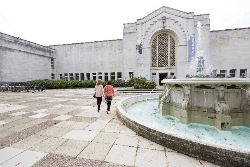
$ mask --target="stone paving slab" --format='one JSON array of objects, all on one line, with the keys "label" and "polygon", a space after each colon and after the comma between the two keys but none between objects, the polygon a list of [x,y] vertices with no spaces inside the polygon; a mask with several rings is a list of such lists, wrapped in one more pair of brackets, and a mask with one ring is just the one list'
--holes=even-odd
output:
[{"label": "stone paving slab", "polygon": [[114,145],[109,152],[105,160],[109,162],[122,164],[124,165],[133,166],[135,161],[135,159],[137,148],[135,147],[131,147],[116,145]]},{"label": "stone paving slab", "polygon": [[68,140],[65,139],[52,137],[48,137],[47,139],[42,141],[38,143],[29,149],[35,151],[39,151],[47,153],[54,153],[56,149],[62,145],[62,144]]},{"label": "stone paving slab", "polygon": [[76,157],[88,146],[89,142],[78,140],[68,140],[55,150],[55,153],[58,154],[66,155]]},{"label": "stone paving slab", "polygon": [[109,144],[113,144],[116,140],[117,139],[119,134],[115,133],[104,132],[100,132],[97,137],[92,141],[96,142]]},{"label": "stone paving slab", "polygon": [[135,162],[135,166],[152,166],[157,167],[155,166],[162,167],[167,167],[167,158],[164,150],[160,151],[161,150],[153,150],[142,148],[138,148]]},{"label": "stone paving slab", "polygon": [[0,158],[1,156],[0,161],[0,165],[8,160],[24,151],[23,149],[14,148],[8,147],[1,149],[0,152]]},{"label": "stone paving slab", "polygon": [[101,111],[97,113],[96,99],[92,98],[93,89],[73,89],[71,90],[46,90],[46,92],[0,92],[0,167],[5,166],[29,166],[33,167],[50,166],[66,167],[70,166],[99,167],[120,167],[137,166],[135,167],[170,166],[192,166],[215,167],[216,165],[183,155],[175,152],[171,150],[139,136],[135,132],[128,128],[120,121],[116,115],[116,108],[117,102],[132,95],[122,94],[117,94],[113,100],[110,113],[106,115],[106,105],[103,100],[101,107]]},{"label": "stone paving slab", "polygon": [[1,164],[0,163],[0,167],[13,167],[17,166],[20,167],[24,167],[31,166],[41,159],[46,155],[46,153],[33,151],[28,150],[24,150],[24,151]]},{"label": "stone paving slab", "polygon": [[104,160],[112,146],[112,144],[110,143],[104,143],[92,142],[77,156],[81,158],[82,158],[98,160],[100,161]]},{"label": "stone paving slab", "polygon": [[43,136],[36,134],[34,135],[32,135],[11,145],[11,146],[16,148],[27,149],[27,150],[41,142],[49,138],[47,137],[49,136]]},{"label": "stone paving slab", "polygon": [[71,131],[62,137],[65,139],[83,140],[84,141],[91,141],[98,135],[99,131],[95,131],[83,130],[73,130]]},{"label": "stone paving slab", "polygon": [[139,143],[137,136],[132,135],[128,134],[119,134],[119,135],[116,141],[115,142],[116,145],[120,145],[132,147],[137,147],[138,145],[138,141]]}]

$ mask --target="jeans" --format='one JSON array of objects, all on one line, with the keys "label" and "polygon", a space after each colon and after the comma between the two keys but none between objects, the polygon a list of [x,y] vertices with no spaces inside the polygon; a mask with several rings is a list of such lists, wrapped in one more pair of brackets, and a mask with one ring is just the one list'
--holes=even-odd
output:
[{"label": "jeans", "polygon": [[98,111],[100,110],[100,106],[102,101],[102,97],[96,97],[97,101]]},{"label": "jeans", "polygon": [[107,101],[107,110],[110,111],[111,101]]}]

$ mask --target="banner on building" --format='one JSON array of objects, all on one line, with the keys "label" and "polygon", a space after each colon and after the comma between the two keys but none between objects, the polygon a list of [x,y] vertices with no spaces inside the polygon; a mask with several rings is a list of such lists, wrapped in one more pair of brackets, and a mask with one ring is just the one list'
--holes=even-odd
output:
[{"label": "banner on building", "polygon": [[137,40],[137,46],[136,44],[137,53],[136,57],[137,55],[137,63],[139,64],[143,63],[142,50],[142,40]]},{"label": "banner on building", "polygon": [[189,62],[195,59],[195,34],[191,35],[188,37],[188,60]]},{"label": "banner on building", "polygon": [[137,40],[137,54],[142,54],[142,40]]}]

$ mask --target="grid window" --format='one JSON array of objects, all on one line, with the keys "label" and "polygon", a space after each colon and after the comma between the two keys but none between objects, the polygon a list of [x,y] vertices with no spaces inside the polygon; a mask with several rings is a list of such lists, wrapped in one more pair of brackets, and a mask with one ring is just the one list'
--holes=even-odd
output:
[{"label": "grid window", "polygon": [[240,69],[240,76],[241,78],[245,78],[246,76],[247,70],[245,69]]},{"label": "grid window", "polygon": [[75,79],[78,80],[79,80],[79,73],[75,73]]},{"label": "grid window", "polygon": [[86,80],[90,80],[90,73],[86,73]]},{"label": "grid window", "polygon": [[70,80],[73,80],[74,78],[73,73],[69,73]]},{"label": "grid window", "polygon": [[84,73],[80,73],[81,80],[82,80],[86,79],[84,77]]},{"label": "grid window", "polygon": [[105,81],[108,81],[108,73],[105,73]]},{"label": "grid window", "polygon": [[225,78],[226,76],[226,70],[220,70],[220,74],[219,74],[221,78]]},{"label": "grid window", "polygon": [[51,58],[51,68],[55,69],[54,68],[54,58]]},{"label": "grid window", "polygon": [[64,76],[65,80],[69,81],[68,80],[68,73],[64,73]]},{"label": "grid window", "polygon": [[167,33],[161,33],[154,37],[151,44],[151,66],[154,67],[162,67],[171,66],[175,66],[175,64],[176,42],[174,38],[169,34]]},{"label": "grid window", "polygon": [[92,73],[92,80],[96,80],[96,73]]},{"label": "grid window", "polygon": [[98,72],[98,79],[101,79],[102,81],[102,72]]},{"label": "grid window", "polygon": [[114,81],[115,79],[115,72],[111,72],[110,75],[111,80]]},{"label": "grid window", "polygon": [[122,73],[121,72],[117,72],[117,79],[122,79]]},{"label": "grid window", "polygon": [[236,69],[231,69],[230,71],[230,75],[231,77],[235,77],[236,71]]},{"label": "grid window", "polygon": [[55,74],[53,73],[51,73],[51,79],[55,79]]}]

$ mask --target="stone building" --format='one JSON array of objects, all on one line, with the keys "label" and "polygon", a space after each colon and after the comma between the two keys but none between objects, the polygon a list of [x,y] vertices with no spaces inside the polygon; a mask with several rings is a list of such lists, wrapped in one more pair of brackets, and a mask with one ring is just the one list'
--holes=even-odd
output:
[{"label": "stone building", "polygon": [[203,57],[205,61],[205,68],[206,74],[216,74],[222,77],[239,77],[243,75],[250,78],[250,67],[247,62],[250,62],[250,28],[241,28],[226,30],[210,31],[210,21],[209,14],[196,15],[164,6],[133,23],[128,23],[124,24],[123,35],[123,39],[58,45],[48,46],[44,46],[20,39],[15,37],[0,33],[0,82],[10,82],[25,81],[37,79],[56,79],[65,78],[69,80],[75,79],[80,80],[95,80],[99,78],[105,80],[115,80],[142,76],[155,81],[158,85],[162,79],[169,77],[184,78],[187,74],[194,75],[196,72],[196,63],[197,57]]}]

